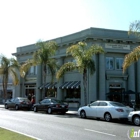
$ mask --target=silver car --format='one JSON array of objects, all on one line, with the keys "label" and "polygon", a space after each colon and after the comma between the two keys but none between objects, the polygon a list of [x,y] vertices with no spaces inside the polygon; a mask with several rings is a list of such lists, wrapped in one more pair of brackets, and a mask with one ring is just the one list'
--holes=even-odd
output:
[{"label": "silver car", "polygon": [[129,121],[136,125],[137,126],[139,126],[140,124],[140,111],[133,111],[129,113],[128,117],[128,121]]},{"label": "silver car", "polygon": [[86,106],[80,107],[78,110],[78,115],[82,118],[90,117],[91,119],[91,117],[95,118],[99,118],[104,119],[109,122],[110,121],[113,119],[127,119],[128,117],[129,112],[135,110],[132,108],[128,107],[121,103],[112,101],[96,101]]}]

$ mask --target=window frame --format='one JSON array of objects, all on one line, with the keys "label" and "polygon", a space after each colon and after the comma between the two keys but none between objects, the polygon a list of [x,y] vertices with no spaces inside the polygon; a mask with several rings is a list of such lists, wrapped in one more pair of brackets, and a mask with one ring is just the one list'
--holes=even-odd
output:
[{"label": "window frame", "polygon": [[[106,70],[114,70],[114,58],[112,57],[106,57],[105,62],[106,60],[105,65],[106,63]],[[112,63],[112,67],[111,69],[110,60],[112,60],[113,64]],[[109,64],[108,63],[109,67],[108,68],[107,63],[107,59],[110,59],[108,60]]]},{"label": "window frame", "polygon": [[[122,70],[124,68],[122,67],[123,65],[124,58],[120,57],[116,57],[118,58],[115,58],[115,69],[118,70]],[[119,67],[118,69],[117,67],[117,60],[120,60],[118,61]],[[121,64],[122,62],[122,66]]]}]

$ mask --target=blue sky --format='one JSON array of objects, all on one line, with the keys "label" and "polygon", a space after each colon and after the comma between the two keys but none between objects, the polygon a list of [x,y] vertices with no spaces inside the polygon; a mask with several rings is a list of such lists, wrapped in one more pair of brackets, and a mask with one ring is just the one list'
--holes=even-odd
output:
[{"label": "blue sky", "polygon": [[140,4],[140,0],[1,0],[0,3],[0,42],[1,46],[0,49],[0,53],[8,57],[12,57],[11,53],[15,53],[17,47],[24,46],[30,44],[36,43],[40,39],[45,41],[46,40],[52,39],[70,34],[76,32],[92,27],[112,29],[121,30],[128,30],[130,23],[136,20],[140,20],[139,8]]}]

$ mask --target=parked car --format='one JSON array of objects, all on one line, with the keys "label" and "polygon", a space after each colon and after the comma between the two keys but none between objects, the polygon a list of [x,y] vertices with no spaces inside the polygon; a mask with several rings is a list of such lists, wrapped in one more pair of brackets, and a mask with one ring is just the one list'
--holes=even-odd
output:
[{"label": "parked car", "polygon": [[68,110],[68,105],[63,103],[62,101],[53,99],[46,98],[44,99],[38,103],[34,104],[33,107],[34,112],[41,111],[45,111],[49,114],[54,113],[52,112],[57,112],[58,113],[59,112],[63,114],[65,114]]},{"label": "parked car", "polygon": [[129,121],[136,125],[137,126],[139,126],[140,124],[140,111],[133,111],[129,113],[128,117],[128,121]]},{"label": "parked car", "polygon": [[30,110],[32,105],[29,99],[28,98],[20,97],[15,97],[17,98],[8,99],[5,103],[5,109],[12,108],[16,109],[17,110],[25,108],[29,110],[29,108]]},{"label": "parked car", "polygon": [[112,101],[94,101],[96,102],[92,102],[92,103],[87,105],[87,106],[80,107],[78,110],[78,115],[82,118],[91,117],[95,118],[99,118],[104,119],[109,122],[110,121],[113,119],[127,119],[128,115],[130,111],[133,111],[133,108],[127,107],[121,103]]}]

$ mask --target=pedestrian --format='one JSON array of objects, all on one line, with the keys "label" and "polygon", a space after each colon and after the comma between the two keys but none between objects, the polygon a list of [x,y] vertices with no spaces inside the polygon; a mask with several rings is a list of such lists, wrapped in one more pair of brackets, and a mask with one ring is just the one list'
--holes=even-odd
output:
[{"label": "pedestrian", "polygon": [[34,103],[35,105],[35,96],[33,95],[31,99],[32,106]]}]

